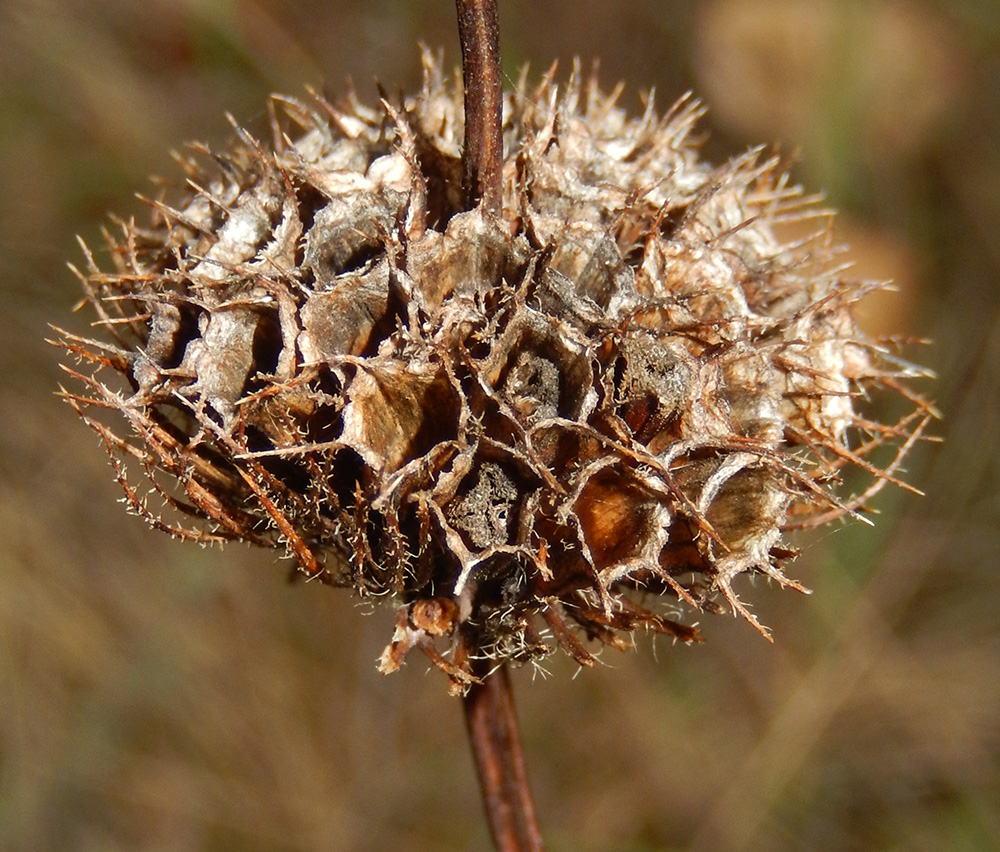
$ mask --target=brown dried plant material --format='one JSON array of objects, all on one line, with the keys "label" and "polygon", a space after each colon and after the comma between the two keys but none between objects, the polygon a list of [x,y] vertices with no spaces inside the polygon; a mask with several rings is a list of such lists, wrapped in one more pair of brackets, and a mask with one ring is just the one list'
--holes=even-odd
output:
[{"label": "brown dried plant material", "polygon": [[[203,542],[243,540],[284,550],[306,575],[368,595],[392,594],[401,603],[396,631],[379,667],[392,672],[418,646],[463,689],[474,680],[473,660],[528,661],[561,647],[582,665],[593,662],[588,640],[624,647],[637,628],[700,642],[699,632],[679,621],[684,610],[718,610],[718,598],[767,633],[733,590],[738,575],[760,573],[801,591],[782,568],[793,555],[785,531],[855,514],[894,473],[933,411],[901,382],[921,373],[854,328],[852,306],[872,285],[846,280],[829,243],[829,213],[788,183],[777,162],[754,151],[719,168],[701,162],[692,133],[701,108],[691,100],[632,119],[576,70],[562,91],[550,79],[504,96],[503,216],[462,208],[462,88],[443,78],[439,63],[426,56],[424,89],[406,102],[369,109],[350,96],[340,104],[275,97],[269,146],[238,128],[232,148],[181,160],[188,188],[178,201],[154,200],[151,226],[122,222],[105,236],[111,268],[102,270],[88,250],[81,280],[110,344],[61,332],[60,345],[84,366],[66,369],[82,387],[65,398],[104,440],[131,509],[171,535]],[[909,412],[888,426],[869,419],[868,400],[884,389],[903,396]],[[787,220],[815,221],[813,237],[790,246],[777,239],[774,228]],[[859,494],[840,494],[840,475],[852,467],[872,478]],[[141,488],[125,477],[139,470],[147,477]],[[164,518],[149,503],[166,503]]]}]

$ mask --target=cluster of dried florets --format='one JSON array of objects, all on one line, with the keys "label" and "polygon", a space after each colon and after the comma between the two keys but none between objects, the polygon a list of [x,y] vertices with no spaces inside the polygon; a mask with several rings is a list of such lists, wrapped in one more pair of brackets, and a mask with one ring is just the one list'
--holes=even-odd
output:
[{"label": "cluster of dried florets", "polygon": [[[666,617],[665,612],[719,607],[716,596],[757,625],[731,586],[738,574],[759,572],[798,589],[780,567],[792,555],[782,532],[855,512],[892,473],[924,425],[926,404],[889,426],[862,419],[855,400],[911,372],[855,329],[850,309],[866,287],[843,280],[828,250],[828,215],[788,184],[775,163],[754,152],[716,169],[701,161],[691,135],[700,107],[684,99],[665,116],[630,117],[577,73],[560,93],[549,76],[529,95],[521,86],[504,101],[503,213],[462,212],[462,86],[443,80],[439,64],[428,58],[422,93],[393,107],[274,98],[270,149],[241,129],[231,150],[182,160],[189,189],[179,204],[156,201],[150,230],[128,223],[106,240],[114,270],[102,272],[89,253],[83,285],[114,345],[62,333],[61,345],[94,369],[71,372],[87,389],[66,396],[107,445],[129,505],[157,528],[200,543],[236,539],[285,549],[306,575],[365,594],[393,593],[402,604],[395,634],[379,665],[393,671],[411,647],[421,647],[461,687],[470,680],[470,658],[533,659],[559,644],[583,665],[593,662],[583,638],[620,645],[638,627],[697,641],[698,631]],[[126,477],[129,457],[146,471],[148,487],[192,525],[162,519]],[[835,495],[840,472],[852,466],[875,476],[873,485],[851,500]],[[815,237],[789,245],[775,234],[780,222],[816,219]],[[97,413],[104,408],[124,416],[131,428],[123,435]],[[868,455],[884,444],[897,448],[879,468]]]}]

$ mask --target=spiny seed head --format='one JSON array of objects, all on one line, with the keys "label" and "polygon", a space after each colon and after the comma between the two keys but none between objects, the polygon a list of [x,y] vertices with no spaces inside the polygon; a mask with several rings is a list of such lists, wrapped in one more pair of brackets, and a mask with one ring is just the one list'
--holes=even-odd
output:
[{"label": "spiny seed head", "polygon": [[[113,344],[62,333],[61,345],[89,367],[70,371],[85,389],[65,397],[105,442],[131,509],[170,534],[203,542],[239,540],[285,549],[306,575],[365,594],[393,594],[400,603],[396,632],[379,663],[384,672],[397,669],[409,648],[421,647],[461,690],[470,682],[470,657],[529,661],[560,645],[583,665],[594,662],[584,639],[619,645],[638,627],[697,642],[698,631],[666,616],[684,609],[719,609],[718,597],[763,630],[732,588],[738,574],[760,573],[797,589],[781,567],[793,554],[784,532],[855,513],[892,474],[932,410],[899,383],[916,372],[857,331],[850,310],[868,286],[844,279],[829,241],[829,214],[788,183],[777,162],[755,151],[716,169],[701,160],[691,134],[701,107],[684,98],[662,117],[651,107],[633,119],[576,71],[561,92],[549,76],[529,95],[524,82],[504,100],[503,215],[462,208],[462,86],[443,79],[439,62],[426,56],[423,91],[396,106],[273,98],[270,148],[239,127],[232,148],[181,160],[188,186],[179,201],[154,200],[151,227],[124,222],[105,236],[112,269],[103,272],[88,250],[83,288]],[[885,387],[916,403],[896,424],[882,425],[864,417],[858,404]],[[137,461],[150,488],[186,523],[157,516],[125,473]],[[837,496],[841,473],[851,467],[872,475],[874,483],[853,497]],[[781,236],[788,223],[813,221],[811,236],[791,243]],[[897,448],[884,462],[868,460],[884,444]]]}]

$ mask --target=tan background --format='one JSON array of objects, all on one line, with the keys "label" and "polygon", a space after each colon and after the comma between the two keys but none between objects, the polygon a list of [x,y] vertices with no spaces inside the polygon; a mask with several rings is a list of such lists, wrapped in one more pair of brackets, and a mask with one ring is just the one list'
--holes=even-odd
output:
[{"label": "tan background", "polygon": [[[913,355],[936,369],[946,444],[915,453],[908,474],[929,496],[882,494],[877,528],[837,527],[806,538],[794,573],[817,591],[810,599],[759,584],[747,594],[778,640],[772,647],[731,617],[704,618],[706,646],[675,649],[640,636],[636,654],[603,654],[607,667],[579,674],[565,658],[551,659],[548,680],[520,670],[515,678],[534,786],[550,851],[981,850],[1000,847],[1000,141],[1000,8],[995,0],[719,0],[715,1],[501,0],[505,67],[600,57],[604,86],[627,80],[626,105],[638,106],[638,89],[656,85],[663,107],[690,87],[709,102],[707,154],[718,160],[764,141],[797,158],[796,176],[843,210],[841,233],[855,244],[862,276],[897,278],[900,293],[870,306],[868,327],[935,339]],[[360,605],[345,592],[288,584],[272,553],[203,551],[167,540],[124,513],[98,441],[55,399],[57,355],[42,342],[49,321],[83,327],[69,312],[79,290],[63,263],[81,258],[73,234],[95,241],[106,211],[142,215],[132,192],[148,190],[147,174],[173,172],[167,151],[191,138],[224,143],[226,109],[243,121],[260,114],[268,92],[324,82],[333,93],[351,75],[365,99],[375,98],[373,79],[410,89],[418,79],[418,39],[459,57],[449,0],[20,0],[0,5],[0,411],[0,850],[80,852],[215,850],[487,850],[458,702],[446,696],[444,679],[415,658],[399,676],[380,677],[373,664],[390,631],[391,613]]]}]

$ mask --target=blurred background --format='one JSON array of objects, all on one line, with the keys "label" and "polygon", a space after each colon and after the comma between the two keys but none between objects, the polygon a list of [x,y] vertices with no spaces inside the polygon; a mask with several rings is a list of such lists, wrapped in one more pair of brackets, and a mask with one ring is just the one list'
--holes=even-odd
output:
[{"label": "blurred background", "polygon": [[[625,106],[638,109],[640,91],[654,86],[663,109],[689,88],[708,102],[706,155],[718,162],[765,141],[793,159],[795,178],[842,210],[838,234],[854,246],[859,277],[895,279],[896,291],[865,306],[864,323],[873,333],[900,332],[935,341],[910,353],[940,375],[930,393],[943,409],[942,445],[923,445],[909,459],[908,475],[928,496],[882,492],[875,529],[847,524],[802,537],[794,575],[816,591],[808,598],[760,584],[746,594],[777,639],[773,646],[733,617],[704,617],[705,645],[687,648],[639,637],[635,653],[603,653],[604,667],[582,673],[560,656],[547,661],[548,676],[520,669],[515,681],[529,764],[549,851],[984,850],[1000,848],[1000,7],[996,0],[544,0],[500,0],[505,69],[599,58],[604,88],[626,80]],[[383,850],[488,850],[459,702],[446,695],[444,678],[414,655],[400,675],[380,676],[374,661],[391,633],[392,612],[361,605],[344,591],[287,584],[288,565],[242,547],[205,551],[168,540],[125,513],[99,441],[56,398],[58,353],[43,343],[49,321],[83,332],[90,317],[69,314],[80,290],[64,263],[82,259],[74,234],[96,243],[107,213],[146,215],[133,193],[150,191],[149,174],[174,175],[168,151],[193,138],[223,146],[229,134],[224,111],[245,122],[259,116],[272,90],[301,95],[307,82],[336,93],[351,77],[365,101],[375,100],[375,77],[391,90],[419,85],[419,40],[459,61],[453,4],[446,0],[24,0],[0,4],[0,400],[0,849],[24,852]]]}]

